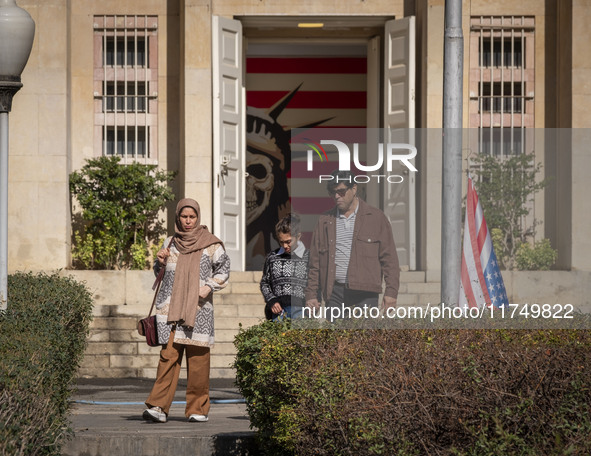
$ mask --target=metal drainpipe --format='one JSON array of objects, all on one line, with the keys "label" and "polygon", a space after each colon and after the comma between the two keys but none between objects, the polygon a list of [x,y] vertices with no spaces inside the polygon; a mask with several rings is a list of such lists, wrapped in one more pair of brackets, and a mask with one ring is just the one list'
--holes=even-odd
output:
[{"label": "metal drainpipe", "polygon": [[443,100],[443,154],[442,199],[441,301],[450,306],[456,306],[459,300],[461,259],[461,210],[462,188],[462,126],[463,92],[463,42],[462,19],[462,0],[445,0],[444,71]]}]

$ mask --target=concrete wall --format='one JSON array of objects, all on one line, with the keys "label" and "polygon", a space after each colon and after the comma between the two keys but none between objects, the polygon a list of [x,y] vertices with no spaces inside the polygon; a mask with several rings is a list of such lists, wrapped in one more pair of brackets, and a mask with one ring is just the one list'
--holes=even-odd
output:
[{"label": "concrete wall", "polygon": [[147,315],[154,295],[152,288],[155,278],[152,271],[91,271],[63,270],[59,273],[64,276],[70,276],[79,282],[84,283],[93,295],[94,302],[93,315],[97,317],[113,315],[136,316]]},{"label": "concrete wall", "polygon": [[211,22],[212,6],[210,1],[196,0],[198,1],[182,1],[181,30],[185,32],[181,38],[181,157],[181,178],[183,187],[179,195],[197,199],[201,203],[203,223],[211,228],[213,215],[212,182],[212,83],[211,60]]},{"label": "concrete wall", "polygon": [[571,267],[574,269],[591,270],[591,239],[589,235],[589,228],[591,224],[591,198],[589,198],[589,172],[591,168],[591,156],[589,152],[589,141],[591,137],[591,111],[589,107],[591,103],[591,54],[589,47],[591,40],[591,29],[588,24],[591,19],[591,0],[573,0],[572,10],[572,129],[584,129],[575,132],[573,140],[572,167],[572,258]]},{"label": "concrete wall", "polygon": [[178,74],[179,70],[178,53],[178,8],[175,2],[152,0],[136,2],[78,0],[74,1],[58,0],[28,1],[19,1],[20,6],[29,12],[36,24],[35,40],[29,61],[22,76],[24,86],[14,99],[10,122],[9,185],[9,270],[48,270],[67,267],[70,263],[71,216],[68,180],[70,172],[81,167],[86,159],[96,156],[93,146],[93,15],[106,13],[129,14],[154,14],[159,16],[160,82],[159,102],[162,106],[159,116],[159,166],[164,169],[178,169],[179,155],[178,136]]},{"label": "concrete wall", "polygon": [[68,265],[69,251],[66,247],[70,235],[68,194],[69,126],[69,56],[68,41],[69,11],[65,0],[38,1],[20,1],[18,5],[29,12],[36,24],[35,40],[28,63],[22,75],[23,88],[15,95],[9,122],[9,147],[8,262],[9,270],[30,269],[34,270],[58,268]]}]

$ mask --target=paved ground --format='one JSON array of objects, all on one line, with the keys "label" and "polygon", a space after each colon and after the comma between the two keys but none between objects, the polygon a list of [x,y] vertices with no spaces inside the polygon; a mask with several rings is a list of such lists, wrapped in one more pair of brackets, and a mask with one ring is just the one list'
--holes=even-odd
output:
[{"label": "paved ground", "polygon": [[173,455],[177,456],[234,455],[257,455],[254,443],[254,432],[250,430],[246,409],[241,397],[231,380],[221,379],[212,379],[210,388],[211,408],[208,423],[189,423],[184,416],[185,382],[180,381],[167,423],[145,422],[141,416],[145,407],[143,402],[147,397],[152,386],[152,380],[138,379],[80,379],[73,397],[74,403],[71,418],[75,436],[64,448],[62,454],[66,456],[137,455]]}]

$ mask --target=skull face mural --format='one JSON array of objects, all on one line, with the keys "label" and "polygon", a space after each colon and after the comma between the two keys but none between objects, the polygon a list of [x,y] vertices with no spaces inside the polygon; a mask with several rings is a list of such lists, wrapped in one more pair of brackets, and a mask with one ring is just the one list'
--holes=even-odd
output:
[{"label": "skull face mural", "polygon": [[246,164],[246,218],[247,264],[250,269],[260,269],[265,256],[271,249],[271,245],[274,228],[280,217],[289,212],[289,193],[287,179],[291,158],[291,152],[289,143],[290,131],[279,125],[276,119],[295,92],[294,91],[269,110],[247,107],[247,118],[246,137],[247,141]]},{"label": "skull face mural", "polygon": [[[280,218],[290,212],[290,198],[288,180],[291,163],[291,153],[290,142],[291,128],[280,125],[277,119],[300,88],[301,84],[266,110],[247,106],[246,125],[246,142],[247,146],[246,157],[246,225],[247,253],[246,261],[248,269],[261,269],[266,255],[272,250],[272,243],[275,226]],[[298,128],[310,128],[326,121],[325,119]]]},{"label": "skull face mural", "polygon": [[246,189],[246,224],[249,225],[255,220],[268,208],[274,186],[273,164],[271,159],[261,154],[254,154],[247,150],[246,159],[247,166]]}]

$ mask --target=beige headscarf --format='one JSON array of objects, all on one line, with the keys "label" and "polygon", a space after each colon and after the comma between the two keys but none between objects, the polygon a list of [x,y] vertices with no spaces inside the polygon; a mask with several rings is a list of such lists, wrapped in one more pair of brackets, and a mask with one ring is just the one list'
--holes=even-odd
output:
[{"label": "beige headscarf", "polygon": [[[193,327],[199,307],[200,271],[200,264],[203,250],[213,244],[218,243],[223,245],[222,241],[211,233],[206,226],[200,224],[200,206],[194,199],[186,198],[178,202],[176,210],[176,221],[174,243],[180,254],[177,262],[171,299],[168,316],[168,323],[178,323],[186,326]],[[197,215],[197,222],[195,228],[190,231],[183,231],[179,216],[185,206],[194,209]]]}]

